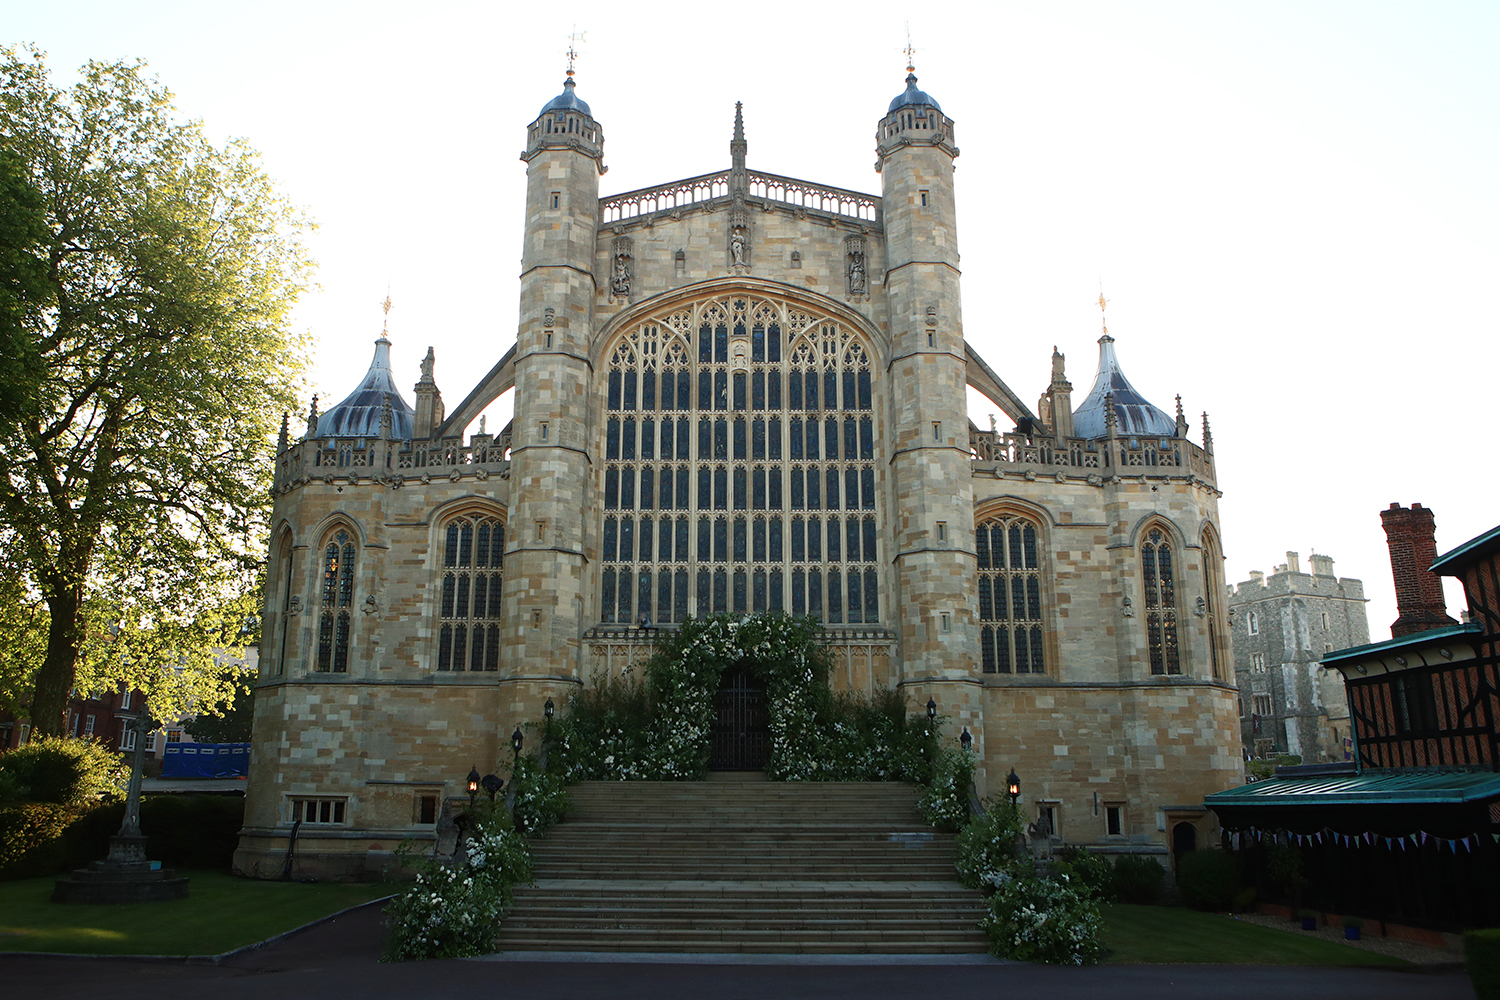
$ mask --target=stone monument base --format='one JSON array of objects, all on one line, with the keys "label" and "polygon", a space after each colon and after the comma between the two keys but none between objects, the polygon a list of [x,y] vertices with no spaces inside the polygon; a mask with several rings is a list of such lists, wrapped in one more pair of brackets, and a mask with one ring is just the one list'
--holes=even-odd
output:
[{"label": "stone monument base", "polygon": [[113,838],[109,859],[92,863],[88,868],[74,870],[72,877],[56,880],[52,901],[62,903],[105,904],[154,901],[185,898],[188,894],[188,878],[176,876],[171,869],[152,869],[150,861],[144,859],[144,837],[117,836]]}]

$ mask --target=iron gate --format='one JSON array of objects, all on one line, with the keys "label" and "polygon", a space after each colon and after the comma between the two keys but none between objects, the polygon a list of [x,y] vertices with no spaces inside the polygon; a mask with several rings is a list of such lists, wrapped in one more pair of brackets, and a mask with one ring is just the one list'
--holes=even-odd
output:
[{"label": "iron gate", "polygon": [[710,769],[718,771],[745,771],[762,769],[769,759],[769,735],[766,691],[747,667],[738,667],[725,672],[715,702]]}]

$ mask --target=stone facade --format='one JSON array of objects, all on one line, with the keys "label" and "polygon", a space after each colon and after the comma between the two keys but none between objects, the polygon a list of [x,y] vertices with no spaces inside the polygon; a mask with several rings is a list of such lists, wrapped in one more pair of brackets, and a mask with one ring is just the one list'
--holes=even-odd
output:
[{"label": "stone facade", "polygon": [[1349,708],[1342,677],[1321,665],[1324,654],[1370,642],[1362,581],[1335,576],[1332,557],[1315,554],[1309,557],[1311,572],[1303,572],[1297,552],[1287,552],[1287,560],[1268,577],[1256,570],[1248,581],[1238,584],[1228,599],[1233,616],[1235,673],[1239,690],[1240,728],[1246,752],[1263,758],[1280,753],[1298,754],[1308,764],[1346,760],[1345,741],[1351,736]]},{"label": "stone facade", "polygon": [[[835,655],[834,685],[853,691],[901,688],[915,707],[937,700],[952,738],[973,736],[981,792],[997,793],[1011,768],[1023,779],[1022,805],[1049,813],[1062,840],[1107,850],[1159,852],[1214,838],[1203,795],[1241,781],[1212,438],[1190,443],[1180,402],[1175,421],[1129,389],[1106,330],[1095,388],[1077,415],[1100,433],[1078,438],[1063,357],[1055,351],[1040,411],[1034,414],[964,340],[954,191],[955,125],[911,77],[876,128],[880,197],[749,169],[742,117],[737,111],[727,171],[600,198],[604,133],[570,80],[527,131],[528,198],[517,341],[447,414],[430,352],[410,407],[390,376],[384,333],[360,391],[281,442],[252,770],[238,867],[279,871],[292,844],[302,871],[373,875],[401,841],[434,837],[436,818],[472,765],[507,773],[509,733],[602,672],[617,673],[647,655],[650,631],[698,613],[818,614]],[[987,395],[1015,430],[975,428],[966,416],[966,387]],[[481,411],[514,388],[514,421],[498,435],[471,432]]]}]

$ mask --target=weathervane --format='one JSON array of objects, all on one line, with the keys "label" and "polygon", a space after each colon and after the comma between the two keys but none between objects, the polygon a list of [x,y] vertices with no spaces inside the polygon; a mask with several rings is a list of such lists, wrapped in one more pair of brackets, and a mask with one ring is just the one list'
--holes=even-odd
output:
[{"label": "weathervane", "polygon": [[907,43],[904,50],[907,60],[907,69],[908,73],[914,73],[914,59],[915,49],[911,37],[909,22],[906,22],[906,29]]},{"label": "weathervane", "polygon": [[1101,281],[1099,297],[1097,301],[1101,312],[1101,324],[1102,334],[1107,335],[1107,321],[1105,313],[1107,302],[1102,290],[1102,281]]},{"label": "weathervane", "polygon": [[569,45],[566,52],[567,60],[567,67],[566,74],[571,79],[575,73],[575,66],[578,55],[577,46],[586,40],[586,32],[577,32],[575,23],[573,32],[569,36]]},{"label": "weathervane", "polygon": [[382,304],[384,315],[382,329],[382,337],[385,337],[388,331],[388,319],[389,313],[392,307],[392,301],[389,294],[389,284],[387,294]]}]

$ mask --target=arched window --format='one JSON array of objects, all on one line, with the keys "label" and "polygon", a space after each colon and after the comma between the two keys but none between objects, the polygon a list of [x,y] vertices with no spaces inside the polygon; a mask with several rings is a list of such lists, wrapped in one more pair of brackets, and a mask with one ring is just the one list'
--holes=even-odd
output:
[{"label": "arched window", "polygon": [[1215,534],[1205,530],[1200,551],[1203,559],[1204,612],[1208,629],[1209,646],[1212,675],[1216,680],[1227,681],[1232,680],[1232,669],[1227,648],[1221,648],[1227,641],[1228,631],[1222,618],[1225,590],[1222,574],[1223,559],[1220,555]]},{"label": "arched window", "polygon": [[290,636],[291,602],[293,587],[293,549],[292,537],[288,531],[282,535],[276,548],[274,567],[276,574],[274,580],[275,586],[268,601],[272,614],[267,616],[273,623],[267,637],[271,642],[267,649],[272,661],[269,673],[280,676],[285,673],[288,643]]},{"label": "arched window", "polygon": [[442,561],[439,593],[437,669],[441,671],[495,671],[499,663],[503,557],[506,525],[496,517],[480,515],[464,515],[448,521],[442,532]]},{"label": "arched window", "polygon": [[1042,616],[1042,593],[1040,571],[1039,530],[1033,522],[1021,517],[1007,515],[983,521],[976,530],[981,665],[984,673],[1043,673],[1045,669]]},{"label": "arched window", "polygon": [[1153,675],[1182,673],[1177,628],[1176,567],[1169,540],[1161,528],[1150,528],[1141,550],[1145,595],[1145,616],[1151,671]]},{"label": "arched window", "polygon": [[324,548],[320,611],[315,668],[318,672],[347,672],[348,668],[352,622],[352,605],[356,548],[347,531],[340,528]]},{"label": "arched window", "polygon": [[869,349],[858,334],[839,321],[786,303],[746,296],[699,302],[643,321],[620,336],[609,356],[606,379],[599,619],[605,623],[677,623],[694,614],[778,612],[819,617],[829,624],[869,624],[881,621],[878,542],[882,534],[876,500],[875,384]]}]

